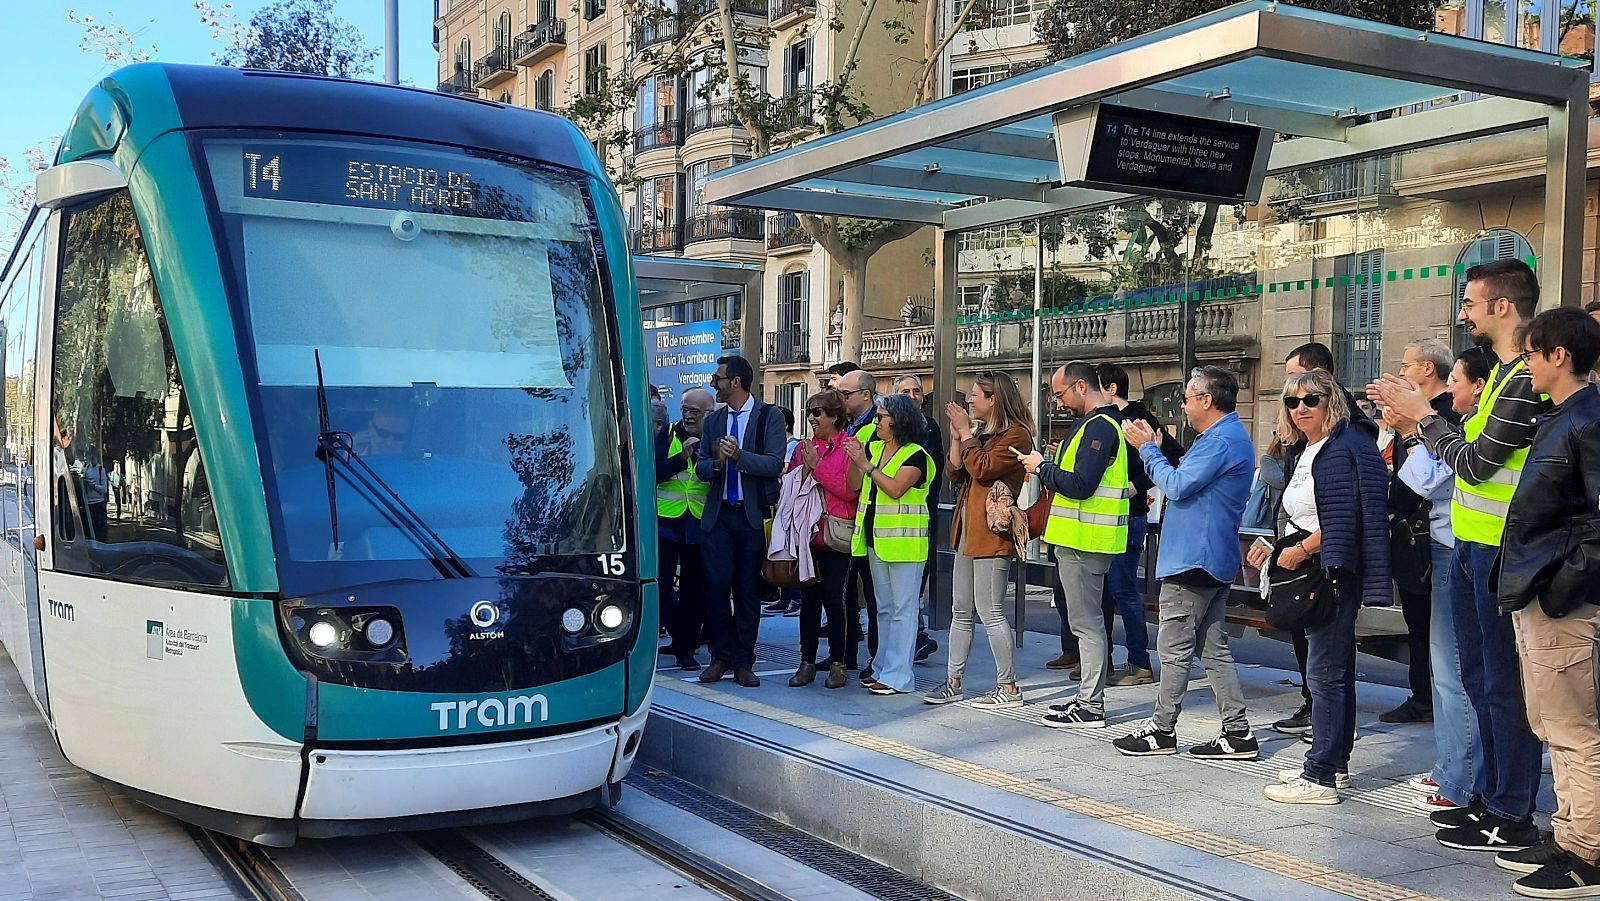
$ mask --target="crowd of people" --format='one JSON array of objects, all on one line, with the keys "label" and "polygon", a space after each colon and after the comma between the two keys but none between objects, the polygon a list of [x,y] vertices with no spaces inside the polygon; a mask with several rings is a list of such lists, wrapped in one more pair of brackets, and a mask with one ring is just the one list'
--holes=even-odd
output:
[{"label": "crowd of people", "polygon": [[[1127,372],[1074,360],[1054,371],[1049,391],[1071,423],[1059,441],[1040,448],[1024,395],[1006,372],[979,373],[962,403],[947,404],[945,431],[921,410],[922,383],[908,376],[882,397],[871,374],[844,363],[806,404],[808,437],[788,446],[781,417],[750,394],[751,366],[738,356],[721,359],[712,389],[685,394],[682,420],[661,430],[657,448],[664,585],[678,584],[667,652],[692,671],[703,624],[713,658],[698,678],[752,686],[762,567],[798,590],[801,663],[788,685],[844,688],[851,669],[874,695],[912,692],[912,664],[932,651],[920,624],[940,476],[953,484],[951,619],[946,679],[922,700],[939,705],[967,699],[966,666],[977,623],[982,623],[996,669],[993,688],[969,700],[977,708],[1023,705],[1005,602],[1007,575],[1031,536],[1023,483],[1034,478],[1046,516],[1040,537],[1054,559],[1063,653],[1047,667],[1072,671],[1077,693],[1041,716],[1049,728],[1104,728],[1106,688],[1160,682],[1150,719],[1112,744],[1128,757],[1177,753],[1177,723],[1195,655],[1200,658],[1223,724],[1218,735],[1187,750],[1195,758],[1255,759],[1260,750],[1228,643],[1226,605],[1243,563],[1260,572],[1268,620],[1291,634],[1302,677],[1303,706],[1272,727],[1309,743],[1304,762],[1264,788],[1265,799],[1286,804],[1337,804],[1348,786],[1356,722],[1356,623],[1361,607],[1400,604],[1408,628],[1410,697],[1380,718],[1391,723],[1432,723],[1437,754],[1433,771],[1410,781],[1445,847],[1496,853],[1496,864],[1517,873],[1516,892],[1537,897],[1600,897],[1600,720],[1596,660],[1600,647],[1600,597],[1589,587],[1600,574],[1600,396],[1590,377],[1600,357],[1600,304],[1538,313],[1539,283],[1526,263],[1510,259],[1468,269],[1459,318],[1477,345],[1459,354],[1437,338],[1408,343],[1396,370],[1353,392],[1338,383],[1328,347],[1307,343],[1288,354],[1277,426],[1261,460],[1237,411],[1239,384],[1226,368],[1198,366],[1185,383],[1181,409],[1196,437],[1185,451],[1146,407],[1129,401]],[[1152,664],[1138,570],[1153,492],[1165,500],[1157,559],[1157,668]],[[1544,747],[1548,745],[1558,807],[1545,833],[1533,821]],[[1112,667],[1112,622],[1122,618],[1127,664]],[[866,665],[856,669],[866,611]]]}]

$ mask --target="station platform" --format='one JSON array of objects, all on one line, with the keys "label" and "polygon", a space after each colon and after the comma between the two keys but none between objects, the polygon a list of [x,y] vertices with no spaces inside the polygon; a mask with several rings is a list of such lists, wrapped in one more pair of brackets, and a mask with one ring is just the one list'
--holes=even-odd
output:
[{"label": "station platform", "polygon": [[[1241,662],[1240,673],[1262,754],[1256,761],[1200,761],[1185,755],[1128,759],[1108,744],[1149,718],[1156,686],[1107,688],[1108,727],[1091,730],[1051,730],[1038,723],[1048,705],[1074,696],[1077,683],[1043,665],[1060,652],[1056,635],[1028,632],[1016,658],[1026,706],[992,712],[967,705],[926,706],[919,695],[872,696],[853,679],[844,689],[787,687],[798,659],[798,619],[768,616],[762,620],[757,669],[760,688],[702,684],[663,657],[640,761],[972,901],[1044,897],[1075,898],[1359,899],[1374,901],[1509,899],[1515,874],[1494,867],[1492,854],[1443,849],[1404,780],[1430,769],[1434,750],[1431,725],[1382,725],[1377,716],[1406,698],[1405,689],[1363,682],[1358,685],[1358,738],[1351,763],[1352,786],[1336,806],[1293,806],[1266,801],[1261,790],[1283,769],[1300,768],[1309,745],[1269,728],[1301,703],[1297,673]],[[1207,681],[1196,666],[1179,723],[1180,748],[1214,737],[1221,727]],[[965,672],[969,699],[993,687],[993,663],[980,634]],[[942,649],[917,669],[919,692],[936,688],[945,673],[946,634],[933,632]],[[1554,805],[1548,774],[1541,795],[1541,826]]]}]

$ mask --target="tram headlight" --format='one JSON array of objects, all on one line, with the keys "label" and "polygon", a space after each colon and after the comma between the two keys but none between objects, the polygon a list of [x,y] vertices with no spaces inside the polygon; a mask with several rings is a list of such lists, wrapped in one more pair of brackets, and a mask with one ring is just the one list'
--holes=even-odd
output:
[{"label": "tram headlight", "polygon": [[622,626],[626,618],[625,612],[619,605],[609,604],[600,608],[597,615],[597,621],[602,628],[608,630],[615,630]]},{"label": "tram headlight", "polygon": [[564,611],[561,622],[564,630],[570,634],[577,634],[585,628],[587,618],[582,610],[574,607]]},{"label": "tram headlight", "polygon": [[395,627],[388,619],[381,617],[372,617],[365,623],[364,632],[367,641],[375,648],[381,648],[386,646],[395,638]]},{"label": "tram headlight", "polygon": [[338,628],[331,622],[325,620],[312,623],[307,632],[307,639],[316,647],[325,649],[332,647],[338,640],[339,635]]}]

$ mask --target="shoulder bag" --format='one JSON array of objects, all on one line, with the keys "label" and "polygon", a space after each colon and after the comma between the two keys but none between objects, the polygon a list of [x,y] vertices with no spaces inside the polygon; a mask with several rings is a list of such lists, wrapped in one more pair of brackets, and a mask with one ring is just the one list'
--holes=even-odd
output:
[{"label": "shoulder bag", "polygon": [[1316,629],[1331,623],[1337,615],[1337,583],[1323,570],[1320,554],[1314,554],[1297,569],[1289,570],[1279,565],[1279,558],[1283,551],[1310,536],[1310,532],[1296,528],[1294,532],[1276,541],[1268,567],[1269,597],[1265,619],[1275,628],[1288,631]]}]

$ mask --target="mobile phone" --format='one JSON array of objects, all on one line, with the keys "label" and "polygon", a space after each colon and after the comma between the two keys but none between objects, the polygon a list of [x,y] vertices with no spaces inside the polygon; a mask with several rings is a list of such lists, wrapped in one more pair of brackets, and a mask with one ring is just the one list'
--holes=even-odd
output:
[{"label": "mobile phone", "polygon": [[1265,537],[1259,536],[1255,540],[1253,547],[1254,547],[1270,553],[1273,548],[1272,542]]},{"label": "mobile phone", "polygon": [[1014,447],[1010,446],[1006,446],[1006,449],[1010,451],[1013,455],[1019,458],[1027,456],[1024,454]]}]

